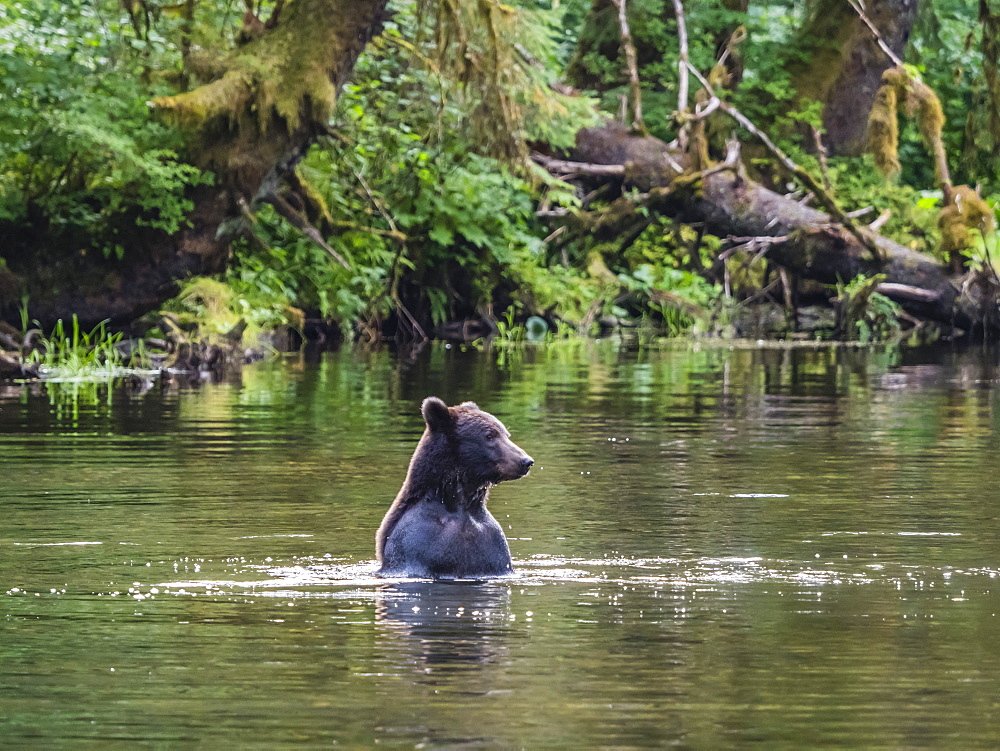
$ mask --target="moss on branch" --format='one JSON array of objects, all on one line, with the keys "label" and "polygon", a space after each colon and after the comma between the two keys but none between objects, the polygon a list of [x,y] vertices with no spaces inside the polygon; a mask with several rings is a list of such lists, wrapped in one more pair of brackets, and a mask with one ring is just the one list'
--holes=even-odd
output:
[{"label": "moss on branch", "polygon": [[[154,100],[153,105],[165,112],[181,126],[203,133],[214,133],[221,122],[226,139],[207,139],[230,141],[236,150],[265,136],[287,139],[307,138],[325,126],[333,112],[339,90],[356,57],[372,34],[377,31],[385,0],[370,0],[352,3],[341,0],[295,0],[286,4],[279,21],[256,38],[232,51],[221,63],[223,73],[214,80],[188,92]],[[209,149],[214,164],[218,162],[218,153]],[[239,131],[237,140],[230,137],[233,129]]]}]

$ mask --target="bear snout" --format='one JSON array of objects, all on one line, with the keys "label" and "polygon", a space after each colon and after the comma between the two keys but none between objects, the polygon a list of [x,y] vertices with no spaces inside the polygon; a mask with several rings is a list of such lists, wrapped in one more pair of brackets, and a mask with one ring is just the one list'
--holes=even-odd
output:
[{"label": "bear snout", "polygon": [[522,477],[528,474],[529,470],[534,465],[534,461],[530,456],[526,455],[520,460],[519,465]]}]

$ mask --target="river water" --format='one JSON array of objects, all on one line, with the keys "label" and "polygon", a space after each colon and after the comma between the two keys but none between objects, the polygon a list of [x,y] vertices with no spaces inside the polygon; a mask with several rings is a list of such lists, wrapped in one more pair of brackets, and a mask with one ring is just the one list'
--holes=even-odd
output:
[{"label": "river water", "polygon": [[[4,389],[0,394],[0,746],[12,748],[297,748],[386,745],[448,748],[725,747],[984,748],[1000,746],[1000,457],[997,352],[667,347],[639,351],[607,341],[479,351],[435,345],[413,355],[347,350],[312,358],[297,355],[246,368],[237,382],[127,390],[87,384]],[[489,506],[507,531],[519,576],[489,583],[391,582],[373,578],[373,532],[399,486],[422,427],[418,403],[432,393],[453,402],[471,398],[502,419],[537,464],[528,478],[494,488]]]}]

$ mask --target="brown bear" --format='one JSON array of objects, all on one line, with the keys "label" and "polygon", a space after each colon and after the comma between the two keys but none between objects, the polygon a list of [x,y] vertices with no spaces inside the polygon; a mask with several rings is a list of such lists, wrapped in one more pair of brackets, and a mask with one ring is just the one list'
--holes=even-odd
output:
[{"label": "brown bear", "polygon": [[501,527],[485,506],[489,490],[496,483],[525,477],[534,462],[524,451],[510,440],[509,433],[500,421],[470,401],[451,408],[435,396],[423,400],[421,411],[427,425],[411,460],[403,486],[386,514],[376,534],[376,552],[380,567],[378,576],[417,578],[465,578],[478,579],[513,574],[513,568],[509,548]]}]

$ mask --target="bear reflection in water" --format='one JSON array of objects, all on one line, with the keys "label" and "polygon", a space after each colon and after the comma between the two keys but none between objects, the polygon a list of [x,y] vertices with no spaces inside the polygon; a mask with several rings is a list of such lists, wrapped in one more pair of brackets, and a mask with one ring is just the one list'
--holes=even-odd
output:
[{"label": "bear reflection in water", "polygon": [[386,514],[376,535],[376,553],[380,566],[378,575],[385,577],[482,579],[512,574],[513,568],[508,544],[499,524],[486,508],[489,489],[498,482],[525,477],[533,463],[532,458],[510,440],[510,434],[498,419],[468,401],[452,408],[436,397],[427,397],[421,406],[426,428],[411,460],[403,486]]},{"label": "bear reflection in water", "polygon": [[387,584],[379,591],[376,603],[376,619],[379,625],[380,641],[402,663],[413,662],[442,667],[450,665],[488,664],[505,659],[511,626],[511,595],[509,587],[504,582],[488,583],[415,581]]}]

